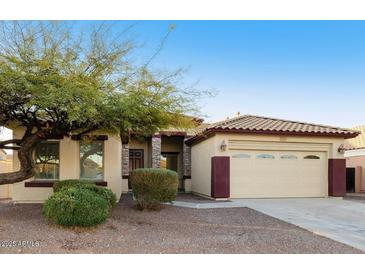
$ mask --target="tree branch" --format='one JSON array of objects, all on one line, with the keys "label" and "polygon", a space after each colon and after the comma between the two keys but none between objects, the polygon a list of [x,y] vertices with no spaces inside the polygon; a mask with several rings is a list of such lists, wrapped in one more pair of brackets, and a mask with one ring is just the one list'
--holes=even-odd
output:
[{"label": "tree branch", "polygon": [[22,140],[20,139],[12,139],[10,140],[0,141],[0,149],[8,149],[7,146],[7,145],[12,144],[20,145],[20,144]]}]

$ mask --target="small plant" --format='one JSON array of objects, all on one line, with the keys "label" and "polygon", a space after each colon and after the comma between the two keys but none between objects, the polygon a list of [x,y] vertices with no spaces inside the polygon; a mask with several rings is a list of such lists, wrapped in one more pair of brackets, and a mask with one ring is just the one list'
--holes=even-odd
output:
[{"label": "small plant", "polygon": [[43,208],[43,214],[47,220],[60,225],[67,226],[93,226],[105,222],[105,221],[109,215],[109,210],[110,208],[107,200],[94,192],[88,189],[77,187],[71,187],[60,191],[56,192],[50,197],[46,201]]},{"label": "small plant", "polygon": [[82,180],[75,179],[71,179],[69,180],[63,180],[55,183],[53,187],[53,191],[56,192],[58,192],[64,189],[70,188],[72,187],[76,187],[88,185],[95,185],[95,183],[94,181]]},{"label": "small plant", "polygon": [[163,169],[144,168],[142,169],[136,169],[132,171],[129,178],[131,182],[133,194],[136,199],[136,205],[138,209],[157,209],[162,202],[172,202],[176,197],[178,186],[178,175],[175,171]]}]

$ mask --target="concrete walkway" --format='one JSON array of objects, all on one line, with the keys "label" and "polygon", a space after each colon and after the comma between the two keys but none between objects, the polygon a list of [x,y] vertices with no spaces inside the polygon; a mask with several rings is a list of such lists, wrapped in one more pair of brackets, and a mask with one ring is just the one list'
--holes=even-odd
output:
[{"label": "concrete walkway", "polygon": [[352,201],[344,200],[340,198],[299,198],[295,199],[235,199],[225,202],[213,203],[204,203],[184,202],[176,201],[172,205],[193,208],[216,208],[239,207],[248,207],[274,217],[293,224],[308,230],[312,232],[329,238],[349,245],[359,249],[365,251],[365,204]]}]

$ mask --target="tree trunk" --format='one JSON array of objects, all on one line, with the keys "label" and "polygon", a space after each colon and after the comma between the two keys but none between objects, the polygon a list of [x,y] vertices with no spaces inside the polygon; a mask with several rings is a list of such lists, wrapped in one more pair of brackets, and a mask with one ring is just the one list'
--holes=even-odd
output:
[{"label": "tree trunk", "polygon": [[0,185],[17,183],[27,179],[34,176],[34,169],[33,150],[38,143],[42,139],[36,134],[32,134],[27,136],[24,136],[20,144],[19,143],[18,157],[20,164],[20,170],[15,172],[5,173],[0,173]]},{"label": "tree trunk", "polygon": [[95,149],[92,149],[83,154],[83,155],[80,159],[80,175],[84,173],[85,168],[84,166],[84,162],[88,157],[97,152],[98,152],[98,148],[93,148]]}]

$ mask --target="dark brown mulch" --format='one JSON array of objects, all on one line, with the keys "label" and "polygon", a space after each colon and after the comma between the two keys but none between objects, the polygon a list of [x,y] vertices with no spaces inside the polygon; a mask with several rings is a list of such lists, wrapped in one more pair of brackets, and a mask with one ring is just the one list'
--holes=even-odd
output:
[{"label": "dark brown mulch", "polygon": [[[113,211],[111,217],[106,223],[91,229],[66,229],[58,226],[46,224],[42,217],[42,206],[34,204],[22,204],[0,203],[0,253],[360,253],[359,250],[315,234],[248,208],[210,209],[194,209],[166,206],[161,211],[138,211],[132,208],[132,202],[129,196],[124,195],[122,200]],[[37,241],[41,244],[37,247],[1,247],[1,241],[10,241]]]}]

